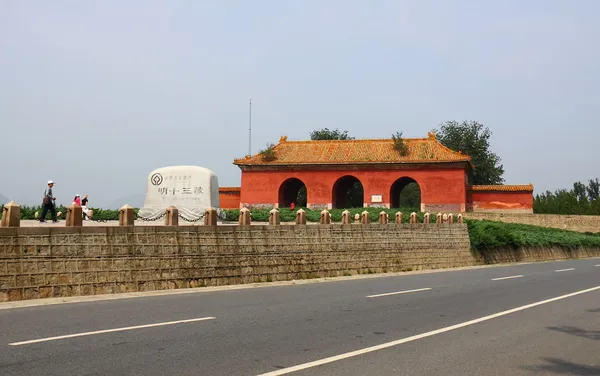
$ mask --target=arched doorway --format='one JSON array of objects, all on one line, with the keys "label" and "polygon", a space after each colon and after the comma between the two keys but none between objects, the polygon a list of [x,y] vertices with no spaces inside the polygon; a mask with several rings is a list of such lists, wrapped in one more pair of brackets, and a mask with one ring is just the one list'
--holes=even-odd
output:
[{"label": "arched doorway", "polygon": [[332,194],[332,200],[333,208],[355,208],[364,206],[364,190],[361,182],[355,176],[344,176],[336,181],[333,187]]},{"label": "arched doorway", "polygon": [[395,181],[392,185],[390,193],[390,206],[393,208],[411,208],[420,211],[421,203],[421,190],[419,184],[413,179],[406,176]]},{"label": "arched doorway", "polygon": [[293,202],[296,207],[306,207],[307,203],[307,192],[306,185],[299,179],[295,178],[291,178],[284,181],[281,185],[279,189],[279,207],[282,208],[289,207]]}]

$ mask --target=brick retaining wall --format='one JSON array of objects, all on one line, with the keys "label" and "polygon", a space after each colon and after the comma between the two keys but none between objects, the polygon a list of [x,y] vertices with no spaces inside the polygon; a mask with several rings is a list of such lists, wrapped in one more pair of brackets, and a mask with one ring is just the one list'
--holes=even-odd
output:
[{"label": "brick retaining wall", "polygon": [[156,226],[128,227],[46,227],[0,228],[0,301],[144,291],[261,282],[347,275],[458,267],[506,262],[532,261],[600,256],[600,249],[588,250],[535,249],[486,252],[485,256],[471,253],[467,227],[463,224],[418,224],[323,225],[239,226],[196,226],[178,227]]},{"label": "brick retaining wall", "polygon": [[405,224],[371,225],[313,225],[185,227],[147,226],[142,227],[8,228],[0,229],[0,301],[155,290],[337,276],[361,273],[375,273],[474,265],[466,225]]}]

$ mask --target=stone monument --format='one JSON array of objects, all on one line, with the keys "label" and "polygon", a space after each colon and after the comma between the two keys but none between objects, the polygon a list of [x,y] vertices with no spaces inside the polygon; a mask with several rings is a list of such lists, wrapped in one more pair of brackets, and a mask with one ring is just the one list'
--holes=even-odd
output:
[{"label": "stone monument", "polygon": [[218,218],[225,219],[224,211],[220,209],[218,179],[214,171],[198,166],[172,166],[157,169],[151,172],[148,177],[146,198],[143,208],[139,209],[138,216],[142,220],[152,221],[157,220],[165,216],[168,208],[172,206],[178,209],[179,217],[188,222],[196,222],[202,219],[207,209],[213,208],[217,209]]}]

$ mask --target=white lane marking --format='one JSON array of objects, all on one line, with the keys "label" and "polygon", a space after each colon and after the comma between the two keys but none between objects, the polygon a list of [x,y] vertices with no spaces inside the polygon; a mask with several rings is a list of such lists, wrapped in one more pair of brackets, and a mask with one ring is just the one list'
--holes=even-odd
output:
[{"label": "white lane marking", "polygon": [[563,269],[555,270],[555,272],[562,272],[575,270],[575,268],[569,268],[567,269]]},{"label": "white lane marking", "polygon": [[410,293],[415,292],[417,292],[431,290],[431,288],[423,288],[419,289],[409,290],[396,292],[386,293],[380,294],[367,296],[367,298],[371,298],[378,297],[393,295]]},{"label": "white lane marking", "polygon": [[510,276],[498,278],[490,279],[493,281],[498,281],[502,280],[511,279],[520,278],[524,276],[525,275],[516,275],[514,276]]},{"label": "white lane marking", "polygon": [[600,290],[600,285],[589,289],[579,291],[526,305],[504,311],[447,327],[409,337],[354,351],[290,367],[262,374],[257,376],[278,376],[334,362],[353,357],[403,344],[450,331],[469,326],[503,316],[553,302],[594,291]]},{"label": "white lane marking", "polygon": [[596,267],[600,267],[600,264],[596,265],[594,266]]},{"label": "white lane marking", "polygon": [[215,319],[215,317],[205,317],[201,318],[197,318],[175,321],[158,323],[135,326],[96,331],[66,335],[51,337],[25,341],[19,342],[9,343],[9,345],[14,346],[18,346],[28,344],[50,341],[92,335],[115,332],[132,330],[146,328],[171,325],[208,320]]}]

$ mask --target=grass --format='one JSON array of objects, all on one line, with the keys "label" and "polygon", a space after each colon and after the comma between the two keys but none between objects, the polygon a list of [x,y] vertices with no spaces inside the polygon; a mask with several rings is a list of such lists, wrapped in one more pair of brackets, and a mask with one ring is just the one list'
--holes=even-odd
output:
[{"label": "grass", "polygon": [[584,247],[596,247],[600,248],[600,233],[583,233],[564,230],[519,224],[507,223],[483,220],[467,220],[467,222],[472,249],[479,251],[498,248],[510,248],[514,249],[522,247],[559,247],[573,249]]}]

